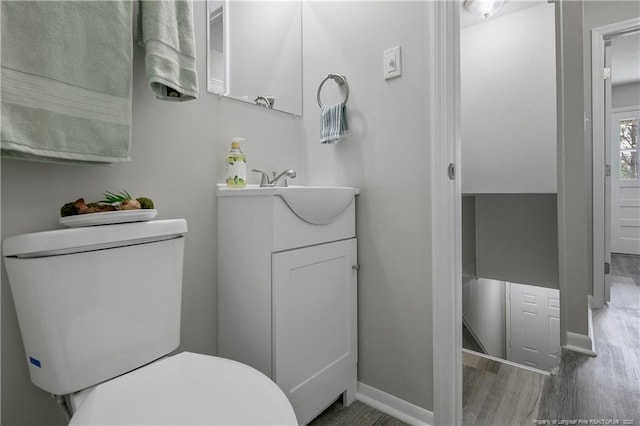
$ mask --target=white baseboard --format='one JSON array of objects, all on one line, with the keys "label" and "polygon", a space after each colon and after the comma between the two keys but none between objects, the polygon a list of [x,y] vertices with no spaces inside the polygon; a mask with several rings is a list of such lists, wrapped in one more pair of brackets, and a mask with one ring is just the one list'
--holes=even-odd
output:
[{"label": "white baseboard", "polygon": [[592,308],[589,305],[588,310],[588,335],[578,333],[568,332],[567,331],[565,349],[574,351],[592,357],[596,357],[595,344],[593,330]]},{"label": "white baseboard", "polygon": [[433,425],[434,417],[433,412],[417,406],[406,401],[358,381],[357,388],[356,399],[382,412],[411,425],[418,426],[429,426]]},{"label": "white baseboard", "polygon": [[593,341],[588,335],[578,334],[580,333],[567,332],[566,339],[565,349],[584,354],[591,357],[596,357],[597,355],[594,349],[593,345]]}]

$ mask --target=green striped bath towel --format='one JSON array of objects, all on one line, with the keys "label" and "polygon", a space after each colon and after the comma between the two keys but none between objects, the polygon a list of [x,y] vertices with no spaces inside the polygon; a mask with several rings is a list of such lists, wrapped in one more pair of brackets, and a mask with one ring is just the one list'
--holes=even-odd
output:
[{"label": "green striped bath towel", "polygon": [[132,48],[132,1],[2,1],[2,15],[1,118],[1,131],[0,146],[2,156],[42,161],[108,163],[130,161]]},{"label": "green striped bath towel", "polygon": [[195,41],[193,15],[193,8],[191,0],[141,0],[138,18],[138,44],[145,48],[145,62],[147,79],[157,98],[163,100],[186,101],[196,99],[198,95],[198,79],[196,67]]}]

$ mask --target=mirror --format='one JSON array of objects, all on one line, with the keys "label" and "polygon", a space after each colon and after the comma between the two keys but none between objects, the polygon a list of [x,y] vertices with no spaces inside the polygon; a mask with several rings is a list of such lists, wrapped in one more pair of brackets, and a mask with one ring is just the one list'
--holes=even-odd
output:
[{"label": "mirror", "polygon": [[254,1],[208,0],[207,4],[208,74],[208,92],[255,104],[259,106],[302,116],[302,21],[300,1]]}]

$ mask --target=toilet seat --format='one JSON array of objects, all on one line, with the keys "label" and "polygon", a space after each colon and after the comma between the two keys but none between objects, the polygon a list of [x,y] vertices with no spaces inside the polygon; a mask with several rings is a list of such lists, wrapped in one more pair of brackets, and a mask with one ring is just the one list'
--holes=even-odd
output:
[{"label": "toilet seat", "polygon": [[277,385],[260,372],[248,366],[228,359],[194,353],[184,352],[156,362],[101,384],[92,389],[72,417],[69,425],[108,424],[112,425],[123,424],[168,424],[273,425],[297,425],[297,421],[292,407],[284,394]]}]

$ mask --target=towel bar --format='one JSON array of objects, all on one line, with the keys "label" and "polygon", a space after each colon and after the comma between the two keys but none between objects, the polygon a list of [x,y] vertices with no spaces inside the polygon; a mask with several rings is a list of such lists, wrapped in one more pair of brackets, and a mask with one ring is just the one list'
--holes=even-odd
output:
[{"label": "towel bar", "polygon": [[317,101],[319,106],[323,107],[320,96],[322,88],[326,81],[332,78],[340,88],[344,85],[345,89],[344,99],[341,103],[346,104],[349,97],[349,86],[347,80],[345,76],[341,74],[336,74],[330,73],[323,79],[318,88],[317,95]]}]

